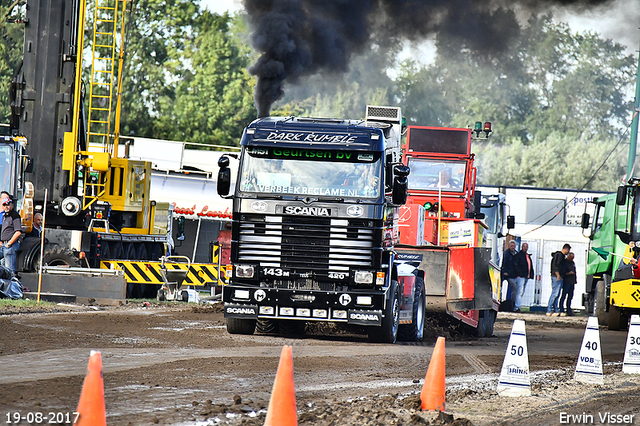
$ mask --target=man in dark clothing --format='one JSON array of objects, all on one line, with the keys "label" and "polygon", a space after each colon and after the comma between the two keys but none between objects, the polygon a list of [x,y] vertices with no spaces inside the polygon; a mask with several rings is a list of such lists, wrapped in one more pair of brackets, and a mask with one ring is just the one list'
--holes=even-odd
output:
[{"label": "man in dark clothing", "polygon": [[563,288],[559,303],[560,316],[565,316],[565,312],[564,301],[566,296],[566,316],[573,316],[573,312],[571,306],[575,285],[577,280],[575,263],[574,262],[574,253],[570,252],[566,257],[565,266],[565,272],[563,276]]},{"label": "man in dark clothing", "polygon": [[43,217],[41,213],[38,212],[34,214],[33,218],[32,231],[26,234],[26,237],[40,237],[42,232],[42,229]]},{"label": "man in dark clothing", "polygon": [[2,206],[4,212],[0,234],[0,256],[3,260],[4,266],[10,270],[15,276],[16,262],[16,253],[20,245],[19,239],[22,233],[21,219],[19,214],[13,209],[13,201],[11,197],[7,199],[3,199]]},{"label": "man in dark clothing", "polygon": [[570,252],[571,246],[568,244],[564,244],[562,250],[552,253],[551,268],[551,274],[552,288],[550,298],[548,303],[546,315],[549,316],[559,316],[558,302],[563,285],[563,275],[565,272],[565,268],[566,264],[565,259],[566,255]]},{"label": "man in dark clothing", "polygon": [[515,304],[518,291],[518,285],[517,281],[518,273],[516,254],[516,244],[514,240],[511,240],[508,244],[508,249],[504,252],[501,271],[502,271],[503,279],[507,280],[510,292],[510,299],[513,303],[513,308],[507,308],[515,310]]},{"label": "man in dark clothing", "polygon": [[534,278],[534,274],[533,263],[531,259],[531,256],[528,252],[528,243],[522,243],[521,250],[516,254],[514,259],[517,272],[517,276],[516,280],[517,284],[517,293],[515,299],[515,312],[521,312],[521,301],[524,294],[527,280]]}]

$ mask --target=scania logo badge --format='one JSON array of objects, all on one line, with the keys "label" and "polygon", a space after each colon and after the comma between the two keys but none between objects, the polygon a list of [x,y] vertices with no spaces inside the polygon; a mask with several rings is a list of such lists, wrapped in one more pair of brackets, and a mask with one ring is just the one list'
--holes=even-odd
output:
[{"label": "scania logo badge", "polygon": [[364,211],[363,207],[355,205],[351,206],[349,206],[346,211],[347,215],[354,217],[359,217],[363,215]]},{"label": "scania logo badge", "polygon": [[296,215],[319,216],[331,216],[331,210],[327,208],[321,207],[311,207],[289,206],[284,207],[284,213],[290,215]]},{"label": "scania logo badge", "polygon": [[266,212],[268,208],[268,204],[266,202],[262,201],[254,201],[251,205],[251,209],[256,212]]}]

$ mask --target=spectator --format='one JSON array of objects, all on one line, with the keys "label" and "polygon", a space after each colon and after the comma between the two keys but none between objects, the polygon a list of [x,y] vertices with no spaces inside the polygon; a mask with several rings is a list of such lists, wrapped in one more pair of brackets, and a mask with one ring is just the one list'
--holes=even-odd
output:
[{"label": "spectator", "polygon": [[511,311],[515,310],[515,302],[518,284],[517,281],[518,272],[516,254],[516,244],[514,240],[508,242],[508,249],[504,252],[502,266],[502,272],[503,278],[507,280],[510,292],[510,301],[512,302],[511,306],[507,305],[506,310]]},{"label": "spectator", "polygon": [[571,308],[571,304],[575,286],[577,280],[575,263],[574,262],[574,252],[569,252],[566,258],[565,271],[563,278],[563,283],[562,294],[559,303],[560,316],[565,316],[565,310],[564,301],[566,296],[566,316],[573,316],[574,314]]},{"label": "spectator", "polygon": [[525,290],[527,281],[534,278],[534,271],[531,256],[528,252],[528,243],[522,243],[521,251],[517,253],[515,261],[517,270],[517,275],[516,279],[517,285],[517,292],[514,303],[514,311],[519,313],[521,310],[521,305]]},{"label": "spectator", "polygon": [[13,201],[11,197],[7,199],[3,199],[2,205],[4,213],[0,234],[0,256],[3,260],[4,266],[10,270],[15,275],[16,273],[16,253],[20,245],[20,237],[22,233],[21,219],[19,214],[13,209]]},{"label": "spectator", "polygon": [[34,214],[33,221],[32,231],[26,234],[26,236],[31,237],[36,237],[40,238],[41,237],[42,229],[43,217],[41,213],[38,212]]},{"label": "spectator", "polygon": [[10,198],[10,194],[6,191],[1,191],[0,194],[0,223],[1,225],[4,214],[4,209],[5,208],[1,207],[2,203],[3,203]]},{"label": "spectator", "polygon": [[570,252],[571,246],[568,244],[564,244],[562,250],[552,253],[551,268],[552,289],[546,312],[546,316],[559,316],[558,300],[563,286],[563,274],[565,273],[566,263],[565,256]]}]

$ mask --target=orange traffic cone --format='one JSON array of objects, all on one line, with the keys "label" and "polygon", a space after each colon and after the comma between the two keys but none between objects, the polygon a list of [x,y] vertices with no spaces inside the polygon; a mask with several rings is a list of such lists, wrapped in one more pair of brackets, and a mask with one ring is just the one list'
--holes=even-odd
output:
[{"label": "orange traffic cone", "polygon": [[266,415],[265,426],[297,426],[297,415],[295,395],[292,354],[292,346],[285,345],[282,350],[280,359]]},{"label": "orange traffic cone", "polygon": [[421,392],[420,397],[422,410],[430,410],[445,411],[445,337],[438,337],[432,356]]},{"label": "orange traffic cone", "polygon": [[101,352],[91,351],[88,366],[88,371],[84,381],[78,406],[77,411],[79,413],[77,422],[74,424],[77,426],[106,426],[106,415],[104,395],[104,386],[103,382]]}]

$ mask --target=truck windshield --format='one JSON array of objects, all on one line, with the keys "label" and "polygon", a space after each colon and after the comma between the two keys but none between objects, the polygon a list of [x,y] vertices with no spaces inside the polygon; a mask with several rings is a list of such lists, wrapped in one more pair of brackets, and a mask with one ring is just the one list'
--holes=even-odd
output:
[{"label": "truck windshield", "polygon": [[497,202],[493,203],[486,204],[486,206],[483,204],[479,211],[484,214],[484,222],[489,228],[487,231],[491,234],[496,234],[498,231],[498,203]]},{"label": "truck windshield", "polygon": [[496,234],[499,230],[499,223],[501,223],[500,210],[499,212],[500,205],[498,200],[487,200],[485,204],[484,201],[481,206],[481,213],[485,214],[484,222],[488,227],[488,232],[492,234]]},{"label": "truck windshield", "polygon": [[[640,191],[636,188],[634,192],[633,203],[633,217],[634,225],[632,229],[632,233],[631,238],[636,240],[640,238]],[[621,210],[626,206],[619,206],[619,211]]]},{"label": "truck windshield", "polygon": [[12,169],[13,161],[12,162],[14,150],[12,146],[6,145],[0,145],[0,184],[2,185],[1,189],[10,193],[14,193],[14,186]]},{"label": "truck windshield", "polygon": [[408,165],[411,171],[408,178],[409,189],[420,190],[429,190],[441,188],[446,191],[461,192],[464,190],[464,184],[466,173],[466,162],[460,161],[448,161],[410,158]]},{"label": "truck windshield", "polygon": [[355,152],[332,150],[320,150],[249,147],[244,154],[239,183],[239,190],[243,192],[291,195],[378,198],[381,193],[381,162],[380,153],[370,152]]}]

